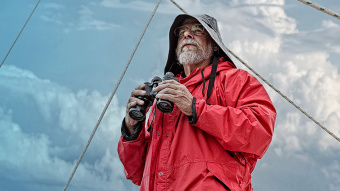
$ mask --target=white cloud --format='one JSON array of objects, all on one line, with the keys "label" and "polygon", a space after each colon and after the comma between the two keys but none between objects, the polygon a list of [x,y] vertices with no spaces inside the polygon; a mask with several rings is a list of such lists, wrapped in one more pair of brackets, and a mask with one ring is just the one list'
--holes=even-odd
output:
[{"label": "white cloud", "polygon": [[64,5],[56,3],[46,3],[42,5],[44,8],[48,8],[58,10],[63,9],[66,7]]},{"label": "white cloud", "polygon": [[[335,33],[338,29],[337,24],[327,21],[319,24],[326,29],[305,32],[298,30],[298,24],[294,18],[289,17],[286,13],[284,0],[271,1],[267,0],[259,1],[239,1],[235,0],[229,3],[216,1],[205,4],[200,1],[187,1],[183,2],[177,1],[185,10],[192,14],[206,13],[213,16],[218,20],[220,29],[225,45],[233,51],[280,90],[338,136],[340,136],[340,129],[336,127],[340,119],[338,112],[340,108],[339,103],[340,91],[339,80],[340,76],[335,65],[329,61],[330,54],[328,50],[337,50],[338,44],[332,41],[327,41],[328,49],[320,48],[320,44],[324,44],[325,39],[338,39]],[[328,162],[322,160],[335,161],[339,155],[329,157],[325,156],[332,152],[339,153],[338,142],[277,94],[265,85],[276,107],[278,114],[273,142],[265,158],[269,174],[281,173],[281,177],[286,177],[288,184],[284,186],[272,179],[277,188],[278,184],[282,185],[283,190],[293,190],[295,185],[289,185],[289,181],[301,181],[301,189],[310,183],[306,178],[297,179],[292,175],[296,174],[297,168],[303,172],[311,169],[312,174],[309,178],[321,179],[320,186],[329,184],[319,169],[328,167]],[[256,173],[268,172],[266,168],[257,167]],[[239,68],[246,68],[243,66],[233,58]],[[258,188],[262,190],[267,187],[263,186]],[[332,184],[338,183],[331,179]],[[266,178],[263,183],[269,182]],[[168,3],[167,6],[175,6]],[[320,159],[318,155],[325,157]],[[259,163],[261,166],[262,159]]]},{"label": "white cloud", "polygon": [[[322,51],[337,57],[340,52],[340,39],[337,38],[340,31],[340,25],[335,23],[330,20],[324,20],[314,29],[306,31],[302,31],[302,30],[298,33],[285,36],[285,44],[283,44],[284,50],[293,52],[294,53],[309,52]],[[338,64],[337,62],[332,64]]]},{"label": "white cloud", "polygon": [[46,22],[54,23],[56,24],[63,25],[63,22],[61,20],[60,15],[47,15],[49,16],[45,15],[41,15],[40,18],[41,19]]},{"label": "white cloud", "polygon": [[328,188],[331,191],[335,191],[339,189],[338,185],[340,185],[340,173],[339,175],[340,170],[340,166],[339,161],[333,161],[330,165],[322,169],[322,172],[325,174],[326,178],[331,179],[331,183]]},{"label": "white cloud", "polygon": [[[64,169],[66,168],[70,168],[70,164],[68,165],[62,164],[60,160],[50,158],[48,149],[50,144],[47,136],[43,134],[25,134],[19,125],[8,119],[10,117],[5,115],[5,119],[2,117],[0,122],[1,134],[0,146],[1,154],[0,156],[1,164],[6,164],[8,168],[14,168],[11,170],[21,171],[22,173],[26,172],[29,174],[35,174],[36,177],[43,177],[47,175],[52,175],[53,170],[58,166]],[[65,174],[54,174],[55,178],[60,177],[60,175],[67,175]],[[50,168],[45,168],[46,166],[50,166]]]},{"label": "white cloud", "polygon": [[[273,79],[275,84],[280,84],[280,89],[284,92],[289,93],[300,104],[305,108],[307,108],[310,113],[317,118],[322,121],[326,120],[332,113],[336,113],[340,107],[340,103],[338,99],[340,95],[340,86],[337,82],[340,80],[340,76],[335,66],[329,62],[327,53],[317,52],[309,53],[297,55],[287,58],[287,62],[280,63],[277,67],[280,71],[276,73]],[[331,128],[335,130],[337,129]]]},{"label": "white cloud", "polygon": [[[221,25],[221,31],[223,38],[229,40],[230,49],[237,54],[251,66],[276,86],[280,90],[285,93],[297,103],[299,104],[321,122],[325,123],[327,119],[333,112],[333,121],[340,119],[338,115],[334,115],[340,108],[340,103],[338,99],[340,92],[340,86],[338,82],[340,77],[336,67],[328,60],[329,54],[321,50],[310,52],[306,51],[302,53],[298,54],[282,48],[287,41],[285,38],[297,37],[300,32],[296,29],[297,25],[294,19],[287,16],[283,7],[284,1],[239,1],[233,1],[232,4],[235,8],[231,9],[226,6],[221,6],[214,10],[214,14]],[[298,111],[289,109],[289,103],[280,101],[277,107],[279,115],[286,115],[282,119],[278,118],[278,130],[283,123],[285,128],[284,132],[279,131],[276,135],[283,139],[286,145],[288,150],[303,151],[303,148],[309,148],[308,144],[304,145],[300,143],[299,138],[304,136],[299,135],[305,132],[303,129],[311,129],[307,125],[311,125],[306,117]],[[327,147],[331,147],[336,148],[336,142],[322,139],[322,143],[318,144],[319,149]],[[325,134],[318,126],[314,127],[318,133],[311,135],[312,140],[317,142]],[[329,129],[340,137],[340,130],[334,126],[337,123],[327,123]],[[209,4],[201,7],[198,11],[209,10],[217,4]],[[325,21],[322,25],[333,28],[338,26],[331,21]],[[272,98],[275,102],[281,99],[275,92],[270,92]],[[316,36],[312,39],[317,43],[322,43],[323,39]],[[290,121],[296,119],[296,115],[303,116],[302,120]],[[285,132],[290,127],[296,128],[294,132]],[[238,63],[238,67],[245,68],[242,64]],[[294,38],[294,42],[301,39]],[[255,21],[256,25],[250,24]],[[295,115],[295,119],[290,117]],[[314,132],[309,130],[308,133]],[[326,136],[330,137],[326,132]]]},{"label": "white cloud", "polygon": [[[240,0],[236,1],[237,2],[243,3],[242,2],[245,4],[258,4],[273,5],[284,5],[285,1],[286,0],[245,0],[241,1],[243,0]],[[235,0],[234,2],[235,3]]]},{"label": "white cloud", "polygon": [[41,20],[46,21],[44,22],[54,23],[58,25],[63,25],[64,23],[63,21],[64,17],[62,13],[62,11],[65,11],[65,7],[61,4],[55,3],[44,3],[39,6],[41,6],[43,10],[49,10],[45,12],[44,12],[39,16]]},{"label": "white cloud", "polygon": [[[218,19],[223,40],[228,47],[280,90],[309,113],[317,120],[336,135],[340,136],[339,122],[340,98],[340,76],[336,66],[329,59],[331,51],[337,50],[338,45],[336,32],[338,28],[337,24],[327,21],[320,23],[320,30],[308,31],[298,31],[298,24],[295,19],[288,16],[284,9],[285,1],[234,1],[229,5],[216,2],[196,7],[192,0],[181,3],[186,11],[194,10],[198,13],[207,13]],[[278,114],[273,141],[264,159],[259,161],[260,167],[257,167],[254,175],[258,180],[265,176],[258,177],[258,174],[268,174],[281,173],[279,177],[269,176],[263,179],[263,184],[273,181],[276,186],[271,188],[255,183],[259,190],[298,190],[305,189],[307,185],[312,185],[307,178],[294,178],[297,170],[308,171],[313,174],[308,178],[320,179],[319,185],[338,185],[337,179],[325,180],[325,175],[318,169],[327,167],[329,161],[336,161],[340,154],[329,155],[329,153],[339,153],[339,143],[332,137],[266,85],[265,85],[276,107]],[[280,179],[285,176],[287,184],[276,182],[273,177]],[[293,181],[299,181],[302,187],[294,187]],[[233,58],[239,68],[246,68],[234,58]],[[268,169],[261,166],[264,161]],[[281,189],[277,189],[277,184],[280,184]],[[328,48],[322,48],[326,44]]]},{"label": "white cloud", "polygon": [[[307,31],[302,30],[296,20],[286,15],[284,0],[271,1],[267,0],[256,1],[252,0],[234,0],[229,3],[214,1],[206,5],[201,1],[193,0],[191,1],[176,1],[191,14],[207,13],[217,18],[225,44],[279,89],[336,135],[340,137],[340,116],[339,112],[340,106],[340,77],[337,67],[330,60],[332,54],[340,53],[339,37],[340,26],[335,22],[328,20],[316,24],[318,29]],[[3,100],[11,96],[23,107],[28,107],[26,102],[32,102],[34,108],[38,110],[43,122],[55,122],[55,126],[42,128],[34,131],[13,118],[17,114],[18,108],[12,108],[13,102],[9,103],[0,102],[0,112],[1,122],[0,126],[9,138],[0,139],[0,164],[7,164],[11,170],[15,169],[22,173],[33,171],[42,180],[44,175],[50,175],[53,171],[41,164],[51,165],[53,170],[60,169],[57,173],[61,178],[56,177],[62,186],[89,136],[108,98],[95,91],[84,90],[73,92],[48,80],[42,80],[29,71],[10,66],[3,66],[0,71],[0,89]],[[335,190],[339,184],[339,143],[333,138],[277,94],[265,85],[276,107],[278,114],[273,141],[264,159],[260,160],[253,175],[257,179],[263,178],[263,185],[255,182],[258,190],[272,190],[266,184],[273,184],[275,189],[280,186],[277,190],[303,190],[312,185],[320,185],[329,190]],[[74,184],[79,190],[82,183],[92,189],[103,190],[116,187],[127,188],[126,182],[121,182],[124,177],[116,151],[116,143],[119,136],[119,126],[125,109],[118,107],[118,100],[114,99],[112,104],[89,149],[75,177]],[[99,19],[93,7],[83,5],[78,15],[78,21],[69,26],[81,30],[102,30],[113,29],[115,25]],[[151,12],[156,4],[143,1],[134,1],[126,2],[115,0],[103,0],[100,5],[107,8],[122,8]],[[165,14],[181,13],[169,0],[161,4],[158,11]],[[168,39],[166,33],[164,38],[159,40],[159,48],[163,48]],[[12,150],[26,150],[20,155]],[[29,158],[25,161],[19,161],[16,157]],[[239,68],[244,68],[240,63],[233,59]],[[25,145],[15,143],[20,139]],[[58,141],[53,139],[53,135],[58,136]],[[53,19],[58,21],[59,17],[48,17]],[[317,178],[318,182],[308,182]],[[167,50],[162,54],[167,56]],[[262,173],[267,176],[257,176]],[[20,179],[28,178],[22,175]],[[29,144],[33,148],[26,148]]]},{"label": "white cloud", "polygon": [[339,24],[337,24],[330,20],[326,20],[328,21],[323,21],[322,24],[322,26],[326,28],[331,28],[329,29],[334,28],[338,28],[339,26]]},{"label": "white cloud", "polygon": [[[122,9],[128,9],[142,11],[151,13],[154,9],[158,1],[152,2],[148,2],[140,0],[136,0],[128,2],[126,2],[118,0],[101,0],[100,5],[107,8]],[[168,1],[163,1],[159,7],[157,8],[157,12],[165,14],[172,14],[181,13],[178,9],[172,2]],[[185,2],[181,2],[181,4],[187,4],[186,0]],[[199,2],[195,3],[199,5]],[[187,3],[191,3],[193,2],[189,2]]]},{"label": "white cloud", "polygon": [[94,15],[93,11],[88,7],[84,6],[82,6],[82,9],[78,12],[80,16],[80,22],[77,29],[80,30],[86,30],[90,29],[95,30],[113,30],[120,26],[118,25],[101,20],[95,18]]},{"label": "white cloud", "polygon": [[151,12],[154,8],[156,6],[156,2],[151,2],[153,3],[142,1],[137,1],[123,2],[119,0],[102,0],[100,4],[102,6],[107,8],[124,9],[129,9],[142,11]]},{"label": "white cloud", "polygon": [[62,26],[64,32],[68,33],[74,30],[96,30],[101,31],[110,30],[114,30],[120,27],[120,26],[114,23],[97,18],[95,14],[94,15],[93,10],[97,6],[91,2],[89,6],[81,5],[77,13],[79,14],[71,14],[68,12],[70,8],[66,8],[62,5],[54,3],[44,5],[44,7],[47,10],[39,16],[43,21],[56,24]]},{"label": "white cloud", "polygon": [[[3,97],[14,95],[21,97],[32,97],[33,104],[26,105],[26,99],[16,100],[15,105],[1,103],[0,108],[0,153],[1,168],[10,171],[20,173],[15,177],[6,177],[14,181],[32,182],[41,180],[44,182],[55,182],[57,185],[49,190],[60,190],[65,183],[87,141],[109,96],[102,96],[97,92],[88,92],[84,90],[74,93],[66,88],[46,80],[40,79],[31,72],[9,65],[2,67],[0,74],[0,91]],[[117,156],[116,149],[120,132],[120,125],[124,115],[124,108],[118,107],[118,100],[114,98],[82,162],[71,185],[82,190],[109,190],[114,187],[120,190],[127,190],[126,182],[123,168]],[[17,109],[26,109],[33,110],[37,106],[39,113],[32,113],[26,115],[40,115],[45,117],[41,124],[36,124],[30,129],[24,124],[17,123],[13,119],[21,116],[13,116],[18,113]],[[45,128],[41,125],[46,124],[54,124],[52,128]],[[54,136],[64,136],[55,142]],[[35,129],[44,129],[43,132],[36,132]]]}]

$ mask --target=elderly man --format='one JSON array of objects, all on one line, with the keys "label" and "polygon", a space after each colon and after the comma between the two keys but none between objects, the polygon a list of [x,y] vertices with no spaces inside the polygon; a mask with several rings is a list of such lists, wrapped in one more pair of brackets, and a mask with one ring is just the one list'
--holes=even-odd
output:
[{"label": "elderly man", "polygon": [[167,190],[182,191],[193,190],[197,191],[218,190],[253,190],[251,184],[251,174],[258,159],[262,157],[268,148],[272,138],[276,114],[275,108],[263,86],[250,74],[243,70],[237,69],[228,55],[221,39],[216,20],[208,15],[178,15],[172,25],[169,33],[170,47],[165,72],[173,72],[178,80],[165,80],[152,90],[157,93],[156,98],[168,100],[175,104],[172,113],[164,113],[155,108],[155,102],[151,108],[147,124],[133,120],[128,114],[131,107],[145,103],[136,97],[145,95],[145,85],[140,85],[132,92],[127,105],[127,113],[122,125],[122,135],[118,145],[118,152],[120,159],[124,166],[126,177],[136,184],[141,186],[140,190]]}]

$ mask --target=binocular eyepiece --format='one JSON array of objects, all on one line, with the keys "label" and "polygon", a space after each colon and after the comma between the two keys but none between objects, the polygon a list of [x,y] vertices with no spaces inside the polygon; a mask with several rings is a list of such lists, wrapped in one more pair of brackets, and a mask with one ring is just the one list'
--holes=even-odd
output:
[{"label": "binocular eyepiece", "polygon": [[[172,80],[179,81],[173,76],[175,75],[171,72],[167,72],[162,79],[160,77],[156,76],[151,80],[151,84],[150,82],[145,82],[145,87],[146,95],[142,96],[138,96],[137,98],[142,100],[144,101],[144,105],[137,105],[129,109],[129,116],[133,119],[137,121],[144,121],[145,119],[146,109],[151,106],[158,92],[154,92],[153,89],[157,87],[160,82],[167,80]],[[174,106],[173,102],[166,100],[161,99],[157,99],[156,105],[157,109],[164,113],[168,113],[172,112]]]}]

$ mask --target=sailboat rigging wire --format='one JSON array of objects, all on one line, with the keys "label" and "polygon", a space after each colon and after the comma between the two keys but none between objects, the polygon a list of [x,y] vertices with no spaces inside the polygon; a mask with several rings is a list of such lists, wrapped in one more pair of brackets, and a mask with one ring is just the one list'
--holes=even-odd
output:
[{"label": "sailboat rigging wire", "polygon": [[7,53],[0,65],[0,69],[1,67],[7,58],[9,54],[14,46],[16,42],[20,36],[26,25],[35,11],[40,2],[40,0],[38,0],[37,4],[36,5],[28,18],[25,23],[21,30],[17,36],[15,40]]},{"label": "sailboat rigging wire", "polygon": [[[325,127],[317,121],[310,115],[285,95],[269,82],[252,68],[247,64],[240,58],[234,53],[229,49],[226,46],[227,51],[230,53],[237,59],[245,66],[257,76],[270,87],[276,92],[280,95],[305,115],[311,120],[319,126],[329,134],[333,137],[339,142],[340,142],[340,138],[335,135]],[[184,9],[180,7],[177,3],[174,2],[174,0],[169,0],[172,2],[185,13],[187,14],[184,10]]]},{"label": "sailboat rigging wire", "polygon": [[66,191],[77,169],[91,142],[93,137],[101,122],[101,121],[105,114],[107,110],[107,109],[111,102],[125,74],[137,49],[148,27],[152,19],[155,14],[158,7],[161,2],[161,0],[159,0],[155,8],[154,8],[153,12],[144,29],[134,49],[122,74],[121,75],[119,80],[109,99],[106,104],[105,108],[104,108],[96,125],[87,143],[87,144],[78,160],[76,166],[75,166],[71,175],[69,179],[64,188],[64,191]]},{"label": "sailboat rigging wire", "polygon": [[188,14],[185,10],[180,7],[175,1],[171,0],[170,0],[173,4],[177,6],[180,10],[186,14]]},{"label": "sailboat rigging wire", "polygon": [[318,10],[327,14],[336,18],[340,20],[340,14],[339,14],[335,12],[325,8],[315,3],[310,2],[312,1],[301,0],[297,0],[305,4]]}]

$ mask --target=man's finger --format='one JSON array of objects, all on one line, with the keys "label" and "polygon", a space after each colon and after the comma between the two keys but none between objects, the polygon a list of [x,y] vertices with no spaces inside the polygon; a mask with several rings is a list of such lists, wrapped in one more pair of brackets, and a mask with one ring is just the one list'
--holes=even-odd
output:
[{"label": "man's finger", "polygon": [[176,90],[181,89],[180,87],[182,86],[179,84],[167,83],[163,83],[165,84],[161,84],[157,86],[157,87],[153,89],[153,91],[158,92],[159,92],[167,88],[170,89]]},{"label": "man's finger", "polygon": [[134,102],[139,105],[143,105],[144,103],[144,101],[134,97],[130,97],[128,101],[128,104],[132,103],[133,102]]},{"label": "man's finger", "polygon": [[175,103],[176,101],[176,96],[172,94],[158,94],[157,93],[156,98],[167,100]]},{"label": "man's finger", "polygon": [[145,90],[133,90],[131,94],[132,97],[143,96],[147,93],[146,92]]},{"label": "man's finger", "polygon": [[136,90],[140,90],[145,88],[145,84],[142,84],[138,86],[134,89]]}]

